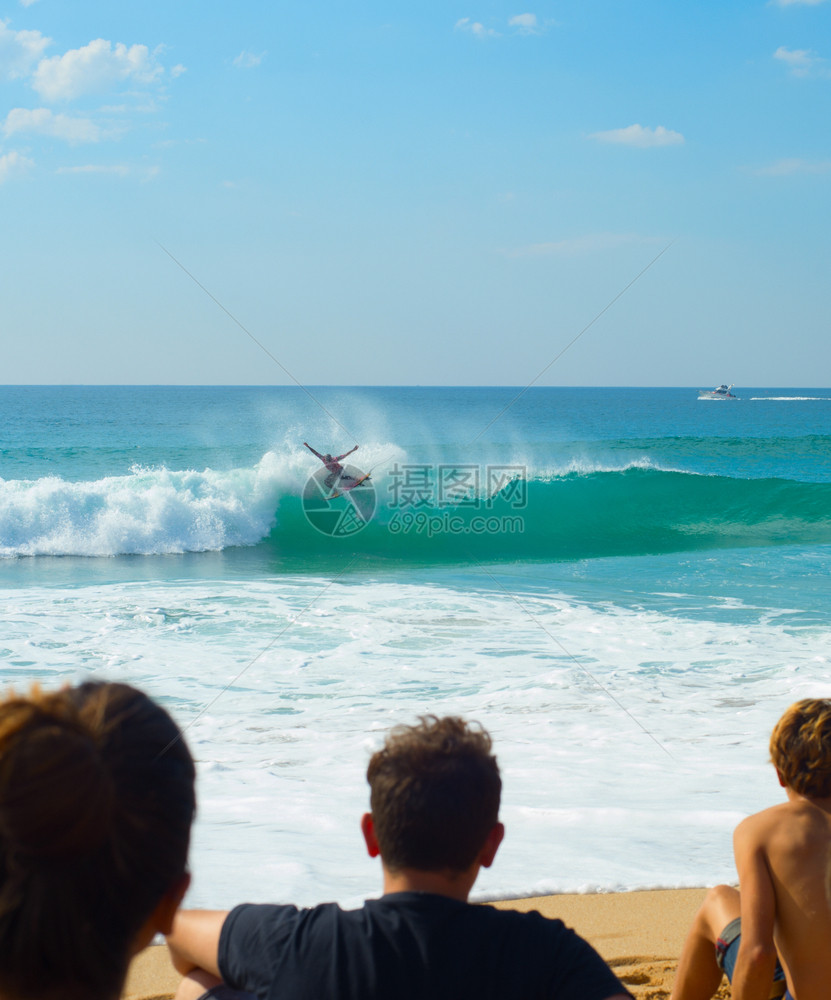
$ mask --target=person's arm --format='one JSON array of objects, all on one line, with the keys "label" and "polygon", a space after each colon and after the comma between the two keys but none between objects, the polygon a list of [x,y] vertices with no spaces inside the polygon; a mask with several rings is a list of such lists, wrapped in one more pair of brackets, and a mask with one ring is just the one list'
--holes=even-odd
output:
[{"label": "person's arm", "polygon": [[322,461],[324,457],[306,442],[303,442],[306,447],[316,456]]},{"label": "person's arm", "polygon": [[338,456],[336,460],[341,461],[357,450],[359,446],[357,444],[351,449],[342,455]]},{"label": "person's arm", "polygon": [[202,969],[219,977],[218,958],[219,937],[224,923],[229,911],[181,910],[175,916],[171,933],[166,938],[174,968],[183,976],[195,969]]},{"label": "person's arm", "polygon": [[775,892],[767,861],[765,846],[768,823],[764,814],[757,814],[741,822],[734,833],[734,853],[740,885],[741,925],[741,938],[732,984],[733,1000],[768,1000],[777,959],[774,941],[775,909]]}]

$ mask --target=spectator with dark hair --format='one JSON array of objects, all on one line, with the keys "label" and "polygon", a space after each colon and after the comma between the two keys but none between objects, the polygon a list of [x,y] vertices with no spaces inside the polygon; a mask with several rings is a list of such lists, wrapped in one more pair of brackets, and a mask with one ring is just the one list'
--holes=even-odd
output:
[{"label": "spectator with dark hair", "polygon": [[368,765],[371,810],[360,823],[368,854],[382,860],[384,895],[351,912],[330,903],[305,910],[286,905],[241,905],[229,912],[187,911],[178,914],[168,942],[175,965],[184,976],[176,1000],[232,1000],[247,991],[262,1000],[509,1000],[624,1000],[629,996],[595,950],[560,921],[466,902],[481,867],[491,866],[505,831],[498,819],[501,780],[488,733],[457,718],[427,717],[417,725],[395,728]]},{"label": "spectator with dark hair", "polygon": [[87,683],[50,694],[34,689],[29,696],[10,695],[0,703],[0,996],[5,1000],[118,1000],[131,958],[158,933],[166,933],[188,885],[187,860],[190,830],[195,809],[193,761],[171,716],[142,693],[124,684]]}]

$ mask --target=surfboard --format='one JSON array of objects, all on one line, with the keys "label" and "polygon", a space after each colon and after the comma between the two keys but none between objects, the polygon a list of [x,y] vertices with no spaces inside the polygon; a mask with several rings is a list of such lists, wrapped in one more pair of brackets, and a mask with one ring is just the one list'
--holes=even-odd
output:
[{"label": "surfboard", "polygon": [[328,499],[335,499],[354,489],[370,478],[371,473],[366,473],[358,478],[351,484],[342,486],[332,492]]}]

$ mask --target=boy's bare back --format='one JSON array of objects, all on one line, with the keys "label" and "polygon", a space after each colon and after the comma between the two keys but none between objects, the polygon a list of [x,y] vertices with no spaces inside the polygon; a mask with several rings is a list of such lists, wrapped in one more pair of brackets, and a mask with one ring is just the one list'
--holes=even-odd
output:
[{"label": "boy's bare back", "polygon": [[693,922],[681,951],[672,1000],[712,1000],[721,985],[723,971],[730,979],[734,1000],[762,1000],[781,995],[783,968],[790,1000],[827,1000],[831,995],[831,834],[831,699],[804,699],[791,705],[777,722],[770,737],[770,757],[788,801],[752,815],[739,824],[734,833],[734,853],[740,889],[722,884],[709,890]]},{"label": "boy's bare back", "polygon": [[734,846],[742,898],[742,939],[744,948],[769,937],[772,930],[777,952],[797,1000],[827,1000],[831,993],[831,902],[829,895],[829,862],[831,858],[831,798],[808,799],[788,788],[788,802],[764,810],[743,821],[735,831]]}]

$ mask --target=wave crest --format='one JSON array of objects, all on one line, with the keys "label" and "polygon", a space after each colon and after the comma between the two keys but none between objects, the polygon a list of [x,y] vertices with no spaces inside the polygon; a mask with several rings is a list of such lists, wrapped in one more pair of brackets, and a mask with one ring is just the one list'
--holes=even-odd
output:
[{"label": "wave crest", "polygon": [[[361,556],[364,565],[463,563],[474,561],[552,561],[731,547],[831,542],[831,484],[774,479],[741,479],[661,469],[637,460],[622,468],[601,470],[586,463],[567,470],[543,469],[496,495],[467,495],[463,504],[439,506],[433,499],[412,507],[397,505],[390,479],[378,469],[373,477],[378,503],[372,520],[347,540],[328,536],[315,529],[303,513],[302,498],[308,467],[287,464],[271,451],[252,468],[198,471],[135,467],[129,475],[75,483],[51,476],[34,481],[0,481],[0,555],[8,557],[49,555],[100,556],[197,552],[263,544],[273,554],[311,570],[331,560],[341,559],[345,547]],[[345,495],[336,502],[347,507],[352,501]]]},{"label": "wave crest", "polygon": [[0,481],[0,554],[7,556],[66,555],[93,556],[176,553],[218,550],[231,546],[255,544],[267,535],[275,518],[275,498],[280,492],[280,471],[267,456],[256,467],[225,472],[135,468],[127,475],[88,482],[70,482],[54,476],[32,481]]}]

